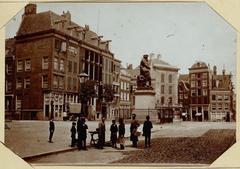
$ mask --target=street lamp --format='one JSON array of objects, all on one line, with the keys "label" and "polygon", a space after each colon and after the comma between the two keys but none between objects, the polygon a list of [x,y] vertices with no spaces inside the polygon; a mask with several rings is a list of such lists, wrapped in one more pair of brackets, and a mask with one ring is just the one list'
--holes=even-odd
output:
[{"label": "street lamp", "polygon": [[[85,85],[86,81],[87,80],[88,80],[89,75],[83,72],[78,75],[78,76],[80,83],[80,91],[79,95],[80,93],[79,97],[80,99],[81,93],[82,95],[81,88]],[[85,115],[85,110],[86,112],[85,106],[84,108],[85,104],[84,106],[82,105],[86,103],[82,100],[81,101],[81,110],[80,115]]]}]

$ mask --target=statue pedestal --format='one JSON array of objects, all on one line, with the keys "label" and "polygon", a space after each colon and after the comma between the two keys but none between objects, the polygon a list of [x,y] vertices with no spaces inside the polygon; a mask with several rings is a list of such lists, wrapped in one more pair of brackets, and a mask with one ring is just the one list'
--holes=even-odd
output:
[{"label": "statue pedestal", "polygon": [[149,115],[151,120],[153,121],[158,120],[158,116],[157,111],[155,108],[155,93],[152,88],[147,88],[145,89],[137,89],[134,94],[135,96],[135,108],[132,113],[135,114],[136,114],[136,119],[142,121],[146,120],[146,116]]}]

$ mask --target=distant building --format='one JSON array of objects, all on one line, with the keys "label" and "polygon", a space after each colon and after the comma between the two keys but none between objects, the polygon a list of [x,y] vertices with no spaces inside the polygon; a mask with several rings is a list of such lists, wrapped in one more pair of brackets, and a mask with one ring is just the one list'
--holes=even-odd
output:
[{"label": "distant building", "polygon": [[182,115],[183,119],[186,118],[186,120],[190,120],[190,111],[189,113],[190,105],[190,92],[189,75],[187,74],[181,74],[180,76],[179,74],[178,85],[178,102],[181,108],[181,114],[182,112],[181,117]]},{"label": "distant building", "polygon": [[232,120],[233,114],[233,86],[232,88],[231,74],[227,75],[224,69],[221,75],[217,74],[217,67],[215,66],[213,67],[213,71],[203,62],[195,62],[189,70],[189,78],[190,88],[189,92],[190,96],[190,116],[191,120],[202,121],[228,121]]},{"label": "distant building", "polygon": [[210,105],[211,115],[211,120],[214,121],[224,121],[222,120],[228,121],[233,120],[233,111],[234,113],[233,106],[233,89],[231,79],[231,74],[226,74],[225,70],[222,71],[222,74],[217,74],[217,67],[215,66],[213,67],[212,84],[212,89],[210,92],[210,99],[211,107]]},{"label": "distant building", "polygon": [[52,116],[56,119],[62,119],[63,112],[69,112],[69,104],[74,103],[79,103],[79,84],[78,75],[83,72],[89,75],[89,79],[93,80],[97,83],[95,87],[98,95],[96,98],[92,98],[89,103],[97,113],[101,113],[103,109],[102,105],[102,101],[99,96],[103,91],[103,84],[113,84],[113,79],[114,73],[113,69],[115,61],[114,55],[109,48],[110,41],[103,41],[102,37],[91,31],[88,25],[80,26],[71,20],[71,15],[69,11],[65,12],[61,15],[56,14],[51,11],[37,13],[37,6],[34,4],[28,4],[25,9],[19,29],[15,38],[16,55],[15,60],[16,68],[15,75],[16,83],[15,102],[16,106],[15,113],[20,112],[20,119],[47,119]]},{"label": "distant building", "polygon": [[19,113],[19,109],[21,106],[21,104],[16,104],[15,99],[16,101],[15,92],[15,88],[16,90],[15,84],[16,86],[15,69],[15,57],[16,53],[15,44],[15,38],[11,38],[6,40],[5,55],[5,97],[5,115],[6,119],[10,119],[14,118],[18,119],[20,114]]},{"label": "distant building", "polygon": [[175,67],[164,61],[160,58],[160,55],[157,55],[157,57],[154,56],[154,54],[150,54],[151,69],[152,87],[153,87],[156,94],[155,96],[156,98],[156,109],[158,109],[158,115],[162,122],[172,120],[174,112],[175,112],[179,111],[180,105],[179,107],[178,100],[178,74],[179,68]]},{"label": "distant building", "polygon": [[132,99],[131,94],[131,78],[130,74],[128,74],[125,68],[121,68],[120,79],[120,96],[119,111],[119,115],[118,117],[122,118],[127,119],[131,118],[131,103]]}]

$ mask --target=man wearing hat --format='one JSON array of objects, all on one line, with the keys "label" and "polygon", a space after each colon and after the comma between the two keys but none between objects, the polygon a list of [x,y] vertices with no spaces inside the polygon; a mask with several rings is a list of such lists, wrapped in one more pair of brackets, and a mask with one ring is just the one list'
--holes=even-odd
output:
[{"label": "man wearing hat", "polygon": [[138,132],[137,130],[140,125],[141,124],[137,121],[139,120],[136,120],[136,114],[132,114],[132,119],[130,127],[130,133],[131,133],[130,137],[130,141],[132,141],[132,145],[133,147],[137,147],[138,138],[139,134],[138,136]]},{"label": "man wearing hat", "polygon": [[76,143],[76,126],[75,128],[76,124],[75,122],[72,122],[72,127],[70,131],[71,131],[71,139],[72,137],[71,143],[71,147],[74,147]]},{"label": "man wearing hat", "polygon": [[85,123],[85,119],[84,117],[80,117],[80,122],[78,128],[78,137],[79,147],[78,145],[79,150],[84,149],[82,150],[86,150],[86,145],[87,131],[88,127]]},{"label": "man wearing hat", "polygon": [[102,117],[102,121],[100,123],[99,121],[98,130],[98,138],[99,136],[98,147],[99,149],[103,149],[103,147],[105,143],[105,130],[106,132],[105,123],[105,119],[106,118]]}]

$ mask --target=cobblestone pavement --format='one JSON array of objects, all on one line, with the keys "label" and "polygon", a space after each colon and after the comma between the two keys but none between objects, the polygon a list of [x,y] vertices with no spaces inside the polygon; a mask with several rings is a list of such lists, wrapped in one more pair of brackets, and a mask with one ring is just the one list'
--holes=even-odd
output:
[{"label": "cobblestone pavement", "polygon": [[151,148],[144,148],[144,142],[140,140],[139,147],[140,150],[134,152],[132,151],[123,152],[124,157],[121,159],[114,162],[115,164],[124,163],[131,164],[134,160],[134,163],[190,163],[211,164],[230,147],[234,144],[236,139],[235,134],[236,130],[226,129],[211,129],[200,137],[194,138],[187,137],[169,138],[156,138],[152,140]]},{"label": "cobblestone pavement", "polygon": [[[12,150],[21,157],[24,157],[47,152],[55,151],[61,149],[69,148],[70,142],[70,130],[72,122],[68,121],[55,121],[55,125],[56,127],[53,138],[54,143],[48,143],[48,138],[49,130],[48,132],[49,122],[47,121],[13,121],[11,122],[6,122],[7,127],[9,127],[5,129],[5,144]],[[215,122],[175,122],[177,123],[165,124],[155,124],[152,133],[153,138],[162,137],[196,137],[200,136],[210,129],[235,129],[235,123]],[[88,121],[87,124],[89,127],[89,131],[95,130],[98,125],[98,121]],[[110,140],[109,131],[109,127],[112,122],[106,122],[107,129],[106,136],[106,140]],[[129,137],[129,124],[126,124],[126,137]],[[90,141],[90,135],[88,135],[87,143],[91,142]],[[140,128],[141,131],[142,124]]]}]

